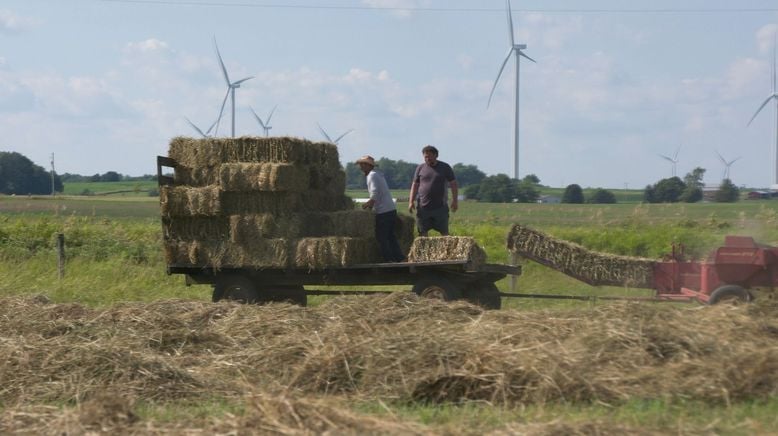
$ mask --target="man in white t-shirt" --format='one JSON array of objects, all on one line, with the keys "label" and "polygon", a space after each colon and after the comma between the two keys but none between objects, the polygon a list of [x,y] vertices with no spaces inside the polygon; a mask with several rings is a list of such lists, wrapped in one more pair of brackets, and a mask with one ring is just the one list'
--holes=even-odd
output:
[{"label": "man in white t-shirt", "polygon": [[363,209],[372,209],[375,214],[375,234],[382,256],[386,262],[403,262],[405,258],[399,245],[395,232],[395,223],[397,219],[396,207],[383,174],[375,170],[376,164],[373,157],[366,155],[357,160],[356,163],[365,175],[370,199],[362,205]]}]

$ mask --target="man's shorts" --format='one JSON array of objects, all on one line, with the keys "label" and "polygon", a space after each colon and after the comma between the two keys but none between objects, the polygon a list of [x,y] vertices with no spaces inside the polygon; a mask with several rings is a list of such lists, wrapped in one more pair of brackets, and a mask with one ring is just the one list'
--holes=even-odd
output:
[{"label": "man's shorts", "polygon": [[416,220],[417,228],[420,234],[424,234],[431,230],[435,230],[439,232],[443,235],[449,235],[449,209],[447,205],[434,209],[430,209],[418,208]]}]

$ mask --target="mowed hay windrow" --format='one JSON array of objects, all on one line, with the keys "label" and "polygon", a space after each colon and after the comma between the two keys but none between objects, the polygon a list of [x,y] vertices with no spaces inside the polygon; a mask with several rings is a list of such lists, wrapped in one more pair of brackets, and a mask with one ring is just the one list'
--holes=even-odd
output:
[{"label": "mowed hay windrow", "polygon": [[414,262],[423,262],[447,260],[462,260],[467,261],[474,265],[479,265],[485,263],[487,258],[486,254],[483,249],[479,246],[474,238],[470,237],[444,236],[438,237],[419,237],[414,240],[408,256],[409,261]]},{"label": "mowed hay windrow", "polygon": [[[166,260],[179,266],[254,268],[291,268],[312,269],[378,261],[378,249],[374,239],[375,226],[372,212],[354,210],[353,201],[345,195],[345,173],[340,164],[336,146],[329,143],[316,143],[296,138],[252,138],[195,139],[178,137],[171,141],[168,155],[176,161],[175,185],[162,188],[161,203],[165,240]],[[412,238],[412,226],[399,222],[401,238]]]},{"label": "mowed hay windrow", "polygon": [[570,276],[595,286],[605,285],[628,286],[642,288],[653,288],[655,260],[633,257],[613,255],[591,251],[577,244],[555,238],[541,232],[516,223],[507,234],[507,247],[509,251],[528,258],[562,272]]},{"label": "mowed hay windrow", "polygon": [[0,298],[0,377],[3,381],[0,398],[3,404],[45,404],[88,400],[104,392],[119,392],[142,401],[172,401],[190,398],[239,398],[249,389],[261,392],[287,390],[303,395],[345,395],[411,403],[485,401],[498,405],[621,403],[632,400],[673,399],[714,404],[766,400],[778,394],[778,305],[772,300],[757,301],[753,307],[728,305],[688,307],[626,303],[588,306],[562,311],[487,311],[464,302],[446,303],[418,298],[411,293],[335,298],[311,309],[277,303],[263,306],[181,301],[124,304],[105,309],[89,309],[76,304],[51,304],[43,298]]}]

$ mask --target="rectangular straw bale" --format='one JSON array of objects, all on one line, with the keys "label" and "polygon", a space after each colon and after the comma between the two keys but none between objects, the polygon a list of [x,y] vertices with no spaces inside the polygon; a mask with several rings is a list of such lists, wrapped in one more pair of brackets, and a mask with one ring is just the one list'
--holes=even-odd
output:
[{"label": "rectangular straw bale", "polygon": [[248,245],[236,244],[226,240],[178,241],[174,240],[165,242],[165,255],[168,265],[200,267],[217,269],[230,267],[235,268],[286,268],[289,263],[289,241],[282,239],[265,239]]},{"label": "rectangular straw bale", "polygon": [[279,215],[286,215],[310,208],[303,201],[303,194],[297,193],[260,191],[254,192],[221,192],[221,198],[222,210],[224,215],[246,215],[268,213]]},{"label": "rectangular straw bale", "polygon": [[202,216],[215,216],[220,214],[221,210],[221,200],[217,186],[210,186],[198,188],[186,187],[162,186],[160,192],[160,197],[161,213],[163,217]]},{"label": "rectangular straw bale", "polygon": [[347,210],[354,210],[354,202],[350,197],[346,196],[344,192],[332,192],[325,190],[309,190],[301,194],[301,200],[305,210],[324,212],[331,212]]},{"label": "rectangular straw bale", "polygon": [[344,170],[338,166],[334,168],[322,166],[309,165],[310,173],[310,181],[309,188],[316,190],[323,190],[333,194],[342,194],[345,192],[346,184],[346,175]]},{"label": "rectangular straw bale", "polygon": [[300,238],[306,231],[307,227],[306,223],[301,214],[278,215],[269,213],[264,213],[260,214],[255,214],[233,215],[229,217],[230,239],[233,242],[246,245],[258,239],[287,238]]},{"label": "rectangular straw bale", "polygon": [[176,239],[183,240],[230,239],[230,223],[229,218],[221,216],[216,216],[212,217],[186,217],[162,218],[163,230],[163,237],[167,240]]},{"label": "rectangular straw bale", "polygon": [[177,186],[186,185],[184,186],[202,187],[217,184],[218,182],[218,167],[198,167],[192,168],[179,165],[174,170],[174,184]]},{"label": "rectangular straw bale", "polygon": [[297,268],[316,270],[334,267],[339,267],[363,263],[372,263],[380,261],[377,244],[374,238],[326,237],[324,238],[304,238],[297,241],[295,247],[293,261],[293,266]]},{"label": "rectangular straw bale", "polygon": [[507,236],[507,247],[510,251],[557,270],[565,274],[589,284],[596,286],[606,285],[627,286],[642,288],[653,288],[655,260],[635,257],[621,256],[591,251],[577,244],[555,238],[536,230],[515,223]]},{"label": "rectangular straw bale", "polygon": [[417,237],[411,246],[408,258],[410,262],[422,262],[452,260],[466,260],[475,265],[479,265],[486,262],[486,255],[484,251],[472,237],[442,236],[437,237]]},{"label": "rectangular straw bale", "polygon": [[301,192],[307,189],[309,185],[310,173],[306,166],[274,163],[229,163],[220,165],[219,174],[219,188],[224,191],[270,191]]},{"label": "rectangular straw bale", "polygon": [[247,136],[236,138],[211,138],[195,139],[187,137],[178,137],[171,140],[169,147],[168,156],[176,161],[181,165],[192,168],[203,167],[214,167],[224,163],[256,163],[261,162],[324,165],[340,166],[337,153],[337,147],[331,144],[315,143],[301,138],[287,137],[251,137]]},{"label": "rectangular straw bale", "polygon": [[410,249],[415,237],[416,221],[414,217],[398,213],[398,219],[395,225],[395,232],[400,246],[403,253],[409,253]]}]

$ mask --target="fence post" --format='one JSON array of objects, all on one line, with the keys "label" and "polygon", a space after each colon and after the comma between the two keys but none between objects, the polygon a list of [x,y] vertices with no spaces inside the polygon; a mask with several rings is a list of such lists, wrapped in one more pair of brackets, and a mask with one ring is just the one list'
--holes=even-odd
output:
[{"label": "fence post", "polygon": [[58,265],[58,277],[60,280],[64,278],[65,269],[65,248],[64,233],[57,233],[57,243]]}]

